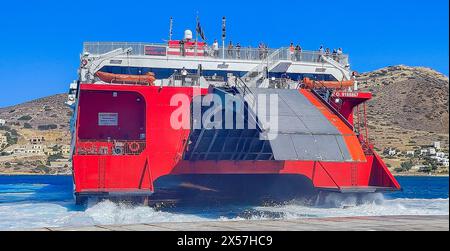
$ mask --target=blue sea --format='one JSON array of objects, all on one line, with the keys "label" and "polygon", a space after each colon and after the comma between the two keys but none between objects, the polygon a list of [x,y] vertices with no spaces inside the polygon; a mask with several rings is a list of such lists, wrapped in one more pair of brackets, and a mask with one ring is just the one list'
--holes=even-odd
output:
[{"label": "blue sea", "polygon": [[397,177],[405,191],[388,194],[375,194],[367,195],[360,201],[350,195],[328,194],[321,205],[303,201],[291,201],[278,205],[257,206],[243,205],[230,205],[217,207],[155,209],[150,207],[125,205],[106,201],[90,204],[87,208],[74,206],[72,191],[72,178],[68,176],[0,176],[0,230],[6,230],[29,229],[47,227],[60,227],[119,224],[127,224],[161,222],[186,222],[221,220],[272,219],[292,219],[322,217],[375,216],[398,215],[449,215],[449,177]]}]

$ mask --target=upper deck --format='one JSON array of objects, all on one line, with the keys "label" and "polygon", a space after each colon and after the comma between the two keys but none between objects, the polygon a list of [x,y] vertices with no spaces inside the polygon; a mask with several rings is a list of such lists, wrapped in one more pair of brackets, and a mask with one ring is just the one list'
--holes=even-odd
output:
[{"label": "upper deck", "polygon": [[[87,42],[83,44],[83,52],[81,60],[80,77],[80,82],[96,82],[95,75],[97,71],[101,71],[116,74],[122,74],[141,75],[150,72],[154,73],[157,80],[156,84],[161,85],[172,76],[183,69],[187,70],[189,74],[194,74],[214,78],[219,77],[226,80],[231,76],[242,78],[249,86],[256,87],[268,86],[269,79],[273,82],[282,79],[289,79],[295,82],[308,78],[320,81],[341,81],[351,79],[352,74],[350,68],[348,54],[339,53],[329,53],[318,51],[297,50],[287,47],[275,49],[262,46],[258,48],[248,47],[216,47],[215,49],[204,42],[195,42],[191,40],[173,40],[163,44],[127,42]],[[263,80],[266,84],[261,84]]]},{"label": "upper deck", "polygon": [[271,48],[264,48],[244,47],[230,49],[227,47],[219,49],[216,55],[212,47],[202,42],[195,45],[195,42],[181,46],[173,41],[164,44],[139,42],[85,42],[83,45],[83,53],[88,53],[92,55],[101,55],[117,49],[121,49],[132,48],[130,55],[134,56],[155,57],[178,58],[182,57],[203,60],[213,59],[233,61],[243,61],[260,62],[267,59],[279,61],[289,61],[311,63],[323,63],[320,56],[328,56],[345,68],[349,65],[349,54],[328,54],[315,51],[302,50],[298,52],[291,52],[290,47],[282,47],[277,49]]}]

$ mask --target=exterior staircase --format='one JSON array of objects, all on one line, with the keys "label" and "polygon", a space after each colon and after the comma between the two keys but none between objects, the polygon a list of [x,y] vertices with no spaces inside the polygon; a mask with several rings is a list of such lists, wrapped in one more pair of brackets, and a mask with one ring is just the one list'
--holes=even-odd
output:
[{"label": "exterior staircase", "polygon": [[257,129],[259,128],[263,133],[267,128],[258,120],[256,111],[257,105],[257,97],[248,86],[241,78],[236,78],[235,87],[238,91],[238,95],[247,103],[248,107],[248,116],[253,120],[256,122]]},{"label": "exterior staircase", "polygon": [[345,79],[343,80],[350,80],[352,76],[352,74],[348,67],[343,65],[332,58],[328,56],[324,55],[321,56],[321,57],[323,61],[330,64],[339,70],[343,75]]},{"label": "exterior staircase", "polygon": [[[268,83],[263,83],[265,82],[260,80],[268,78],[267,74],[274,69],[279,66],[283,57],[283,53],[287,53],[287,48],[281,48],[274,51],[258,65],[252,70],[242,77],[242,79],[246,84],[247,86],[264,88],[268,88]],[[283,65],[282,67],[288,67],[292,64],[288,62],[287,66]]]}]

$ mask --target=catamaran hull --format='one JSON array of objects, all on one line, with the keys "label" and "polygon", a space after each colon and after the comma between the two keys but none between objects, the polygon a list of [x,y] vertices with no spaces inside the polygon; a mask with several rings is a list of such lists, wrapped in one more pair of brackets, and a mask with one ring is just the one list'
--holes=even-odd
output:
[{"label": "catamaran hull", "polygon": [[[261,149],[261,155],[248,152],[240,157],[217,156],[217,159],[211,160],[207,158],[215,155],[210,152],[196,152],[191,145],[195,131],[188,129],[174,129],[170,123],[171,114],[178,108],[170,104],[174,95],[185,94],[192,103],[195,97],[204,95],[212,90],[188,87],[166,87],[114,85],[82,84],[80,88],[75,135],[75,150],[73,156],[73,168],[75,188],[75,194],[78,198],[97,197],[151,197],[158,198],[167,190],[186,198],[194,198],[198,193],[212,195],[224,195],[228,197],[266,197],[287,198],[324,190],[345,193],[359,193],[393,191],[399,190],[400,186],[381,159],[374,151],[364,150],[357,138],[343,134],[342,144],[347,147],[350,160],[334,161],[291,159],[284,160],[277,156],[275,145],[271,157]],[[305,102],[323,112],[325,118],[333,120],[333,125],[342,129],[336,116],[331,117],[331,112],[307,91],[301,94],[307,98]],[[227,150],[225,141],[222,149]]]}]

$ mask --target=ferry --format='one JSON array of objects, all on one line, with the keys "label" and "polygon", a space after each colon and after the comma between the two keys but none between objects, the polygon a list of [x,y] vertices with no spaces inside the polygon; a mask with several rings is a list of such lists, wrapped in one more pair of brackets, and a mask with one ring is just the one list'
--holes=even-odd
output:
[{"label": "ferry", "polygon": [[[170,39],[167,43],[84,42],[78,73],[78,80],[71,84],[67,104],[73,108],[72,129],[72,154],[74,189],[77,204],[85,203],[87,198],[133,198],[147,202],[158,198],[167,191],[175,191],[186,200],[201,199],[226,194],[231,198],[294,198],[300,194],[325,192],[360,194],[399,191],[401,187],[375,150],[370,138],[367,123],[367,103],[372,97],[371,93],[359,91],[355,75],[350,66],[348,54],[319,51],[296,50],[292,47],[271,48],[234,47],[211,45],[194,38],[188,29],[181,40]],[[260,107],[268,107],[270,116],[260,115]],[[231,122],[213,120],[212,117],[231,118]]]}]

